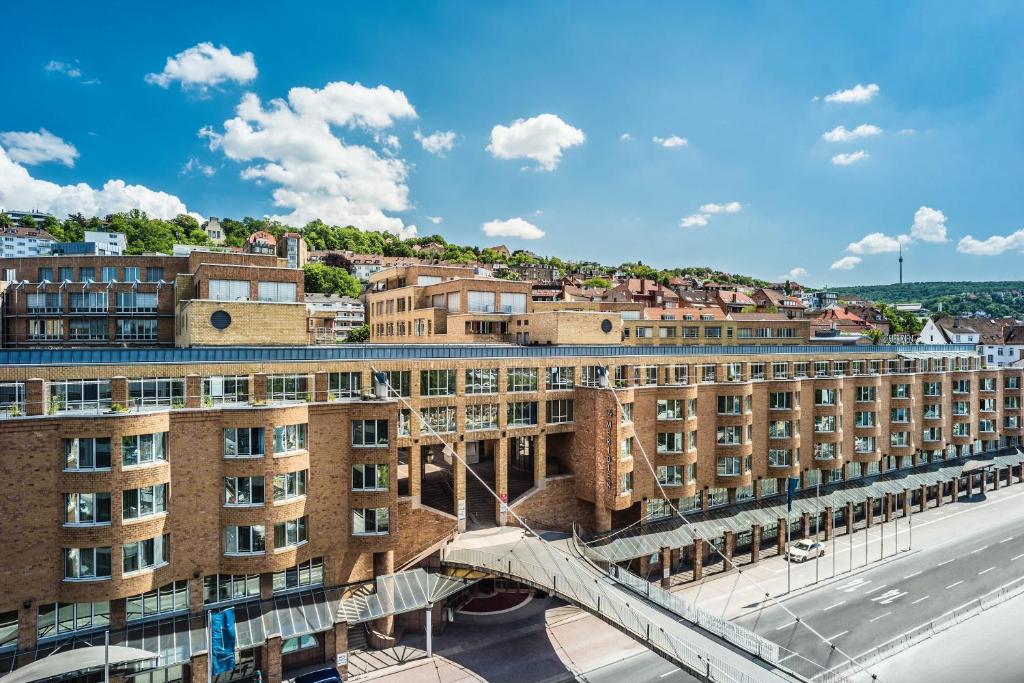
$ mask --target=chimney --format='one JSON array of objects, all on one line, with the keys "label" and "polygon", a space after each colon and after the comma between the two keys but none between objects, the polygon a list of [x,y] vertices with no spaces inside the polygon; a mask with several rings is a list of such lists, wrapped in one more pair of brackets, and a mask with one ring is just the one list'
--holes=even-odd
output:
[{"label": "chimney", "polygon": [[958,315],[957,317],[955,317],[953,326],[954,328],[958,328],[960,327],[961,319]]}]

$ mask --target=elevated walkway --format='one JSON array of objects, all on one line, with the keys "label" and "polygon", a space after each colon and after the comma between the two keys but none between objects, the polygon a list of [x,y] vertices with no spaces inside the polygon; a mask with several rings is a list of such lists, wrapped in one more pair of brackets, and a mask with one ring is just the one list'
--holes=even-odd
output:
[{"label": "elevated walkway", "polygon": [[649,598],[639,586],[629,587],[575,554],[572,539],[561,537],[546,541],[526,534],[518,527],[504,527],[462,534],[442,551],[442,564],[474,569],[509,578],[554,594],[594,614],[678,666],[708,680],[741,683],[790,682],[801,680],[778,667],[779,650],[777,645],[735,626],[722,626],[736,632],[735,637],[744,639],[743,647],[734,647],[685,620],[684,616],[672,609],[680,607],[666,600],[664,606]]}]

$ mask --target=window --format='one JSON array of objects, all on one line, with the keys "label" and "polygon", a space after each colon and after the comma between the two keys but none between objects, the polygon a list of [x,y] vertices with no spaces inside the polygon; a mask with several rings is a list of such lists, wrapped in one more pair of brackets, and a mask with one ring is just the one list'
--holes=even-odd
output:
[{"label": "window", "polygon": [[924,406],[923,415],[924,419],[938,419],[942,417],[941,404],[927,404]]},{"label": "window", "polygon": [[154,319],[118,319],[116,322],[116,339],[123,341],[153,341],[157,339],[158,333],[158,322]]},{"label": "window", "polygon": [[293,282],[267,282],[261,281],[258,285],[258,300],[264,302],[295,302],[297,299],[297,285]]},{"label": "window", "polygon": [[495,292],[467,291],[468,308],[468,312],[475,313],[488,313],[495,312]]},{"label": "window", "polygon": [[836,443],[815,443],[813,449],[813,455],[816,460],[830,460],[835,459],[838,450]]},{"label": "window", "polygon": [[876,418],[875,420],[876,413],[872,411],[858,411],[855,415],[855,427],[862,428],[868,428],[876,426]]},{"label": "window", "polygon": [[858,402],[874,402],[876,399],[876,388],[872,386],[857,386],[855,389],[855,400]]},{"label": "window", "polygon": [[658,483],[662,485],[673,486],[679,486],[683,484],[683,466],[679,465],[673,465],[669,466],[658,466],[656,470]]},{"label": "window", "polygon": [[167,455],[165,446],[166,436],[164,432],[154,434],[147,434],[127,436],[122,437],[122,467],[128,467],[167,461]]},{"label": "window", "polygon": [[750,375],[752,380],[761,380],[765,379],[765,363],[750,363]]},{"label": "window", "polygon": [[452,406],[439,406],[420,409],[420,431],[426,433],[450,433],[456,431],[456,409]]},{"label": "window", "polygon": [[265,553],[265,527],[261,525],[254,526],[229,526],[224,529],[224,555],[257,555]]},{"label": "window", "polygon": [[[117,308],[119,312],[156,312],[158,309],[158,294],[155,292],[138,292],[133,290],[126,292],[117,292]],[[105,293],[101,293],[103,300],[103,310],[106,311],[106,297]]]},{"label": "window", "polygon": [[836,423],[836,416],[832,415],[814,416],[814,431],[817,433],[831,433],[835,431]]},{"label": "window", "polygon": [[384,373],[389,389],[389,396],[411,397],[411,386],[410,371],[385,371]]},{"label": "window", "polygon": [[264,476],[249,476],[247,477],[224,477],[224,506],[231,507],[261,506],[265,503]]},{"label": "window", "polygon": [[118,269],[116,267],[106,266],[101,268],[101,282],[109,283],[117,280]]},{"label": "window", "polygon": [[6,413],[10,415],[18,415],[24,413],[25,403],[25,384],[22,382],[0,382],[0,415]]},{"label": "window", "polygon": [[815,405],[820,406],[834,406],[837,402],[837,390],[833,389],[815,389]]},{"label": "window", "polygon": [[106,312],[108,309],[108,301],[106,292],[71,292],[69,296],[69,304],[71,312],[85,313],[92,312]]},{"label": "window", "polygon": [[620,442],[620,459],[624,461],[631,459],[633,456],[633,445],[634,441],[632,437],[627,437]]},{"label": "window", "polygon": [[729,456],[727,457],[719,457],[717,460],[717,476],[738,476],[743,474],[744,457],[738,456]]},{"label": "window", "polygon": [[305,449],[307,442],[307,424],[292,424],[294,425],[275,426],[274,431],[274,455],[283,454]]},{"label": "window", "polygon": [[73,319],[69,321],[69,338],[76,341],[105,340],[108,338],[108,328],[107,321],[102,319]]},{"label": "window", "polygon": [[789,449],[768,449],[768,467],[788,467],[792,466],[792,451]]},{"label": "window", "polygon": [[451,396],[456,394],[456,370],[425,370],[420,372],[420,396]]},{"label": "window", "polygon": [[131,266],[127,266],[124,268],[125,282],[132,283],[141,282],[141,271],[140,267]]},{"label": "window", "polygon": [[51,412],[70,411],[97,410],[101,408],[109,408],[111,401],[111,385],[109,380],[64,380],[49,383],[50,408]]},{"label": "window", "polygon": [[625,495],[631,493],[633,486],[633,474],[631,471],[626,473],[621,474],[619,484],[619,495]]},{"label": "window", "polygon": [[[108,628],[110,621],[110,607],[108,601],[89,603],[52,603],[42,604],[38,607],[37,618],[37,636],[40,640],[78,631]],[[15,643],[17,630],[15,627]]]},{"label": "window", "polygon": [[738,445],[743,443],[743,426],[720,426],[717,430],[717,443],[720,445]]},{"label": "window", "polygon": [[485,369],[467,369],[465,372],[465,393],[470,395],[475,394],[494,394],[498,392],[498,368],[487,368]]},{"label": "window", "polygon": [[385,507],[379,508],[357,508],[352,510],[352,532],[354,536],[385,535],[389,533],[389,508]]},{"label": "window", "polygon": [[769,408],[772,410],[787,410],[793,408],[793,394],[790,392],[769,392]]},{"label": "window", "polygon": [[303,650],[307,650],[319,647],[319,641],[316,635],[303,635],[282,640],[281,647],[282,656]]},{"label": "window", "polygon": [[941,396],[941,382],[923,382],[923,396]]},{"label": "window", "polygon": [[660,338],[675,338],[677,328],[673,326],[671,327],[659,326],[658,330]]},{"label": "window", "polygon": [[994,398],[984,398],[980,400],[980,410],[983,412],[994,412],[996,409],[996,402]]},{"label": "window", "polygon": [[501,303],[503,311],[508,313],[519,314],[526,313],[527,303],[527,294],[523,293],[501,292]]},{"label": "window", "polygon": [[476,405],[466,405],[466,429],[470,431],[475,431],[493,429],[498,429],[498,404],[476,404]]},{"label": "window", "polygon": [[64,580],[88,580],[109,579],[111,575],[111,547],[94,547],[92,548],[67,548],[63,549],[64,561]]},{"label": "window", "polygon": [[716,366],[712,365],[703,365],[700,367],[701,371],[701,383],[715,383]]},{"label": "window", "polygon": [[966,379],[958,379],[953,381],[952,386],[953,393],[970,393],[970,380]]},{"label": "window", "polygon": [[45,340],[55,341],[63,339],[63,320],[27,320],[27,334],[30,340]]},{"label": "window", "polygon": [[305,515],[294,520],[289,520],[275,525],[274,530],[274,544],[275,550],[284,548],[293,547],[306,543],[308,539],[307,532],[307,519]]},{"label": "window", "polygon": [[308,475],[308,470],[301,470],[293,472],[275,475],[273,479],[273,496],[275,501],[281,501],[304,496],[306,494],[306,490]]},{"label": "window", "polygon": [[29,312],[34,314],[45,313],[53,313],[60,312],[62,308],[61,295],[59,292],[32,292],[27,294],[26,301],[26,306]]},{"label": "window", "polygon": [[247,376],[211,376],[202,379],[202,396],[203,404],[209,407],[224,403],[240,403],[249,401],[249,381]]},{"label": "window", "polygon": [[954,437],[970,437],[970,423],[954,423],[952,427],[952,433]]},{"label": "window", "polygon": [[168,483],[134,489],[124,490],[122,494],[122,516],[124,521],[144,518],[167,512],[168,496]]},{"label": "window", "polygon": [[718,396],[718,414],[723,415],[740,415],[743,411],[743,397],[737,396]]},{"label": "window", "polygon": [[902,383],[900,384],[893,384],[891,387],[891,397],[897,399],[910,398],[910,385]]},{"label": "window", "polygon": [[525,392],[538,390],[538,373],[537,368],[509,368],[507,372],[507,391],[512,392]]},{"label": "window", "polygon": [[184,406],[184,379],[157,378],[129,380],[129,399],[133,405],[138,406],[152,405],[167,406],[177,405]]},{"label": "window", "polygon": [[[1019,409],[1021,405],[1019,396],[1012,396],[1008,395],[1004,397],[1004,408],[1008,409],[1015,410]],[[0,404],[1,406],[4,400],[0,397]],[[2,386],[0,386],[0,395],[2,395]]]},{"label": "window", "polygon": [[941,431],[942,432],[941,428],[935,427],[931,427],[923,429],[923,441],[927,442],[942,441]]},{"label": "window", "polygon": [[674,513],[670,501],[665,499],[657,498],[651,498],[647,500],[647,519],[660,519],[672,516]]},{"label": "window", "polygon": [[573,388],[575,377],[575,367],[553,367],[547,369],[547,390],[563,390]]},{"label": "window", "polygon": [[170,561],[170,542],[169,533],[149,539],[128,543],[122,545],[123,569],[124,574],[137,571],[141,571],[156,568]]},{"label": "window", "polygon": [[352,445],[356,447],[388,447],[388,421],[385,419],[357,419],[352,421]]},{"label": "window", "polygon": [[952,414],[958,416],[964,416],[970,414],[969,405],[967,401],[952,401]]},{"label": "window", "polygon": [[683,418],[683,404],[682,400],[676,399],[671,399],[667,400],[657,400],[657,419],[662,420],[678,420]]},{"label": "window", "polygon": [[213,300],[222,301],[250,300],[250,285],[248,281],[240,280],[219,280],[211,279],[209,282],[209,299]]},{"label": "window", "polygon": [[352,490],[357,492],[378,491],[388,491],[390,482],[389,475],[389,466],[386,464],[360,464],[352,466]]},{"label": "window", "polygon": [[16,646],[18,641],[19,627],[19,616],[17,610],[13,610],[0,613],[0,650],[11,646]]},{"label": "window", "polygon": [[337,400],[345,398],[359,398],[361,390],[361,373],[357,372],[332,372],[328,374],[328,400]]},{"label": "window", "polygon": [[296,588],[316,586],[322,585],[324,580],[323,558],[314,558],[282,571],[273,573],[273,590],[277,592]]},{"label": "window", "polygon": [[890,445],[894,447],[904,447],[908,446],[910,442],[909,437],[909,432],[904,431],[890,432]]},{"label": "window", "polygon": [[[986,378],[981,378],[979,381],[979,391],[996,391],[996,381],[994,377],[988,377]],[[1002,353],[1002,349],[1000,349],[1000,354]]]},{"label": "window", "polygon": [[551,400],[547,401],[547,414],[546,421],[551,424],[569,423],[574,421],[574,401],[571,399],[561,399],[557,400]]},{"label": "window", "polygon": [[537,425],[537,402],[510,402],[507,407],[507,427],[513,427]]},{"label": "window", "polygon": [[249,598],[259,598],[260,594],[259,582],[260,578],[259,574],[249,575],[225,575],[208,575],[204,577],[204,604],[209,604]]},{"label": "window", "polygon": [[306,401],[310,395],[308,375],[271,375],[267,379],[268,400],[272,402],[287,401]]},{"label": "window", "polygon": [[633,403],[625,403],[621,405],[622,411],[621,416],[621,420],[622,424],[627,424],[633,422]]},{"label": "window", "polygon": [[695,418],[697,415],[697,398],[687,399],[687,412],[686,414],[687,418]]},{"label": "window", "polygon": [[891,422],[900,424],[909,422],[909,413],[908,408],[902,407],[900,408],[895,408],[891,409],[890,420]]},{"label": "window", "polygon": [[126,598],[126,618],[130,622],[161,614],[186,611],[189,607],[188,580],[182,580],[167,584],[155,590]]},{"label": "window", "polygon": [[65,470],[109,470],[111,466],[111,439],[107,436],[97,438],[70,438],[64,440],[65,452]]},{"label": "window", "polygon": [[1020,389],[1020,376],[1008,376],[1004,378],[1004,389]]},{"label": "window", "polygon": [[995,421],[990,419],[980,419],[979,422],[979,432],[995,432]]},{"label": "window", "polygon": [[673,432],[667,433],[659,432],[657,436],[657,453],[678,453],[683,451],[682,447],[683,441],[681,432]]},{"label": "window", "polygon": [[794,433],[793,426],[793,422],[780,420],[770,421],[768,427],[768,435],[770,439],[785,439],[792,438]]},{"label": "window", "polygon": [[262,458],[264,454],[264,429],[260,427],[246,427],[242,428],[224,428],[224,456],[231,458]]},{"label": "window", "polygon": [[103,525],[111,523],[111,493],[65,493],[64,497],[65,511],[64,524],[71,526]]}]

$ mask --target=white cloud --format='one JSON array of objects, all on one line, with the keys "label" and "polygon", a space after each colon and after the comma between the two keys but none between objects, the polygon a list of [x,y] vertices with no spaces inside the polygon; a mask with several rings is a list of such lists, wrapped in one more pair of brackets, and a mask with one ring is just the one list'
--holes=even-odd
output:
[{"label": "white cloud", "polygon": [[217,169],[210,165],[204,164],[198,159],[194,157],[192,157],[184,164],[180,172],[180,175],[188,175],[194,172],[200,173],[207,177],[211,177],[216,173]]},{"label": "white cloud", "polygon": [[913,239],[928,242],[947,242],[947,235],[946,218],[942,211],[923,206],[915,212],[910,234]]},{"label": "white cloud", "polygon": [[799,280],[807,275],[807,269],[800,267],[795,267],[787,272],[783,279],[794,280]]},{"label": "white cloud", "polygon": [[424,136],[418,129],[414,133],[414,138],[422,144],[423,149],[430,153],[443,157],[447,151],[453,150],[456,135],[454,131],[436,131],[430,135]]},{"label": "white cloud", "polygon": [[119,179],[108,180],[99,190],[84,183],[72,185],[61,185],[32,177],[26,168],[9,157],[5,149],[0,145],[0,206],[15,208],[36,209],[62,217],[79,212],[88,216],[103,215],[135,209],[139,209],[156,218],[171,218],[183,213],[189,213],[185,204],[176,196],[139,185],[130,185]]},{"label": "white cloud", "polygon": [[959,241],[957,251],[965,254],[987,256],[999,255],[1012,250],[1024,252],[1024,228],[1006,236],[992,236],[983,240],[979,240],[970,235],[966,236]]},{"label": "white cloud", "polygon": [[845,142],[868,137],[880,135],[883,131],[880,127],[869,124],[861,124],[850,130],[841,125],[823,134],[822,139],[831,142]]},{"label": "white cloud", "polygon": [[728,213],[738,213],[742,208],[742,203],[735,201],[722,204],[710,203],[700,206],[700,212],[707,214]]},{"label": "white cloud", "polygon": [[215,47],[212,43],[204,42],[187,49],[172,57],[168,57],[162,73],[150,73],[145,76],[145,82],[167,89],[173,81],[178,81],[183,89],[195,88],[204,93],[208,88],[230,80],[240,84],[249,82],[256,78],[258,71],[251,51],[235,55],[225,46]]},{"label": "white cloud", "polygon": [[652,142],[666,148],[674,148],[688,145],[688,139],[675,135],[671,135],[666,138],[656,136],[652,137]]},{"label": "white cloud", "polygon": [[917,130],[913,128],[903,128],[898,131],[898,134],[902,136],[912,136],[917,134]]},{"label": "white cloud", "polygon": [[496,125],[491,130],[490,143],[486,148],[494,157],[504,159],[527,158],[537,162],[539,169],[550,171],[554,170],[560,162],[563,149],[581,145],[587,140],[583,131],[568,124],[555,115],[546,113],[527,119],[518,119],[508,126]]},{"label": "white cloud", "polygon": [[77,65],[56,60],[51,60],[44,66],[44,70],[51,73],[59,73],[75,79],[80,78],[82,74],[80,69]]},{"label": "white cloud", "polygon": [[533,224],[519,217],[506,220],[494,220],[487,222],[482,225],[482,231],[489,237],[515,237],[529,240],[542,238],[545,234],[545,232]]},{"label": "white cloud", "polygon": [[426,216],[427,220],[431,223],[435,225],[439,224],[443,221],[443,217],[439,216]]},{"label": "white cloud", "polygon": [[831,270],[851,270],[860,263],[862,259],[856,256],[845,256],[832,263],[830,267]]},{"label": "white cloud", "polygon": [[318,217],[329,224],[352,225],[365,229],[384,229],[400,234],[410,234],[414,226],[406,227],[401,219],[384,213],[410,209],[407,183],[408,168],[404,161],[366,146],[347,143],[334,133],[332,125],[380,133],[401,118],[416,118],[416,112],[403,92],[381,85],[373,88],[342,82],[333,82],[320,89],[298,87],[290,89],[287,99],[274,99],[265,106],[252,92],[244,95],[236,108],[236,117],[224,121],[222,133],[206,126],[198,134],[209,139],[210,150],[220,150],[231,160],[248,164],[241,172],[241,178],[275,185],[272,195],[275,205],[291,211],[270,217],[289,225],[300,226]]},{"label": "white cloud", "polygon": [[878,94],[880,90],[877,84],[872,83],[866,86],[858,84],[852,88],[843,90],[839,90],[825,96],[824,101],[832,103],[865,103],[871,100]]},{"label": "white cloud", "polygon": [[839,166],[849,166],[870,157],[870,154],[863,150],[859,150],[851,153],[843,153],[835,155],[831,159],[831,164]]},{"label": "white cloud", "polygon": [[0,133],[0,143],[6,148],[8,157],[16,162],[30,165],[53,161],[57,161],[68,167],[73,167],[75,160],[79,155],[76,147],[43,128],[36,132],[22,132],[10,131]]},{"label": "white cloud", "polygon": [[701,214],[692,214],[681,219],[680,223],[680,227],[684,228],[701,227],[706,226],[708,223],[709,215],[705,214]]},{"label": "white cloud", "polygon": [[912,239],[906,235],[901,235],[894,238],[879,232],[875,232],[867,235],[857,242],[850,243],[846,250],[852,253],[864,255],[896,252],[900,250],[901,244],[908,244]]},{"label": "white cloud", "polygon": [[620,141],[627,142],[631,141],[634,139],[631,133],[627,132],[624,133],[619,136]]}]

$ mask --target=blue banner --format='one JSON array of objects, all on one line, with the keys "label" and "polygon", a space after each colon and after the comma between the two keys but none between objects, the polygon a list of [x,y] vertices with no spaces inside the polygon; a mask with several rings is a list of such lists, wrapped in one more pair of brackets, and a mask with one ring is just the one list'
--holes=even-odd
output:
[{"label": "blue banner", "polygon": [[792,505],[795,494],[799,487],[800,479],[795,477],[791,477],[787,479],[787,511],[792,513]]},{"label": "blue banner", "polygon": [[235,665],[236,634],[235,625],[235,616],[233,608],[228,608],[219,612],[210,612],[209,619],[210,625],[211,669],[213,676],[232,671]]}]

